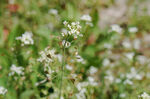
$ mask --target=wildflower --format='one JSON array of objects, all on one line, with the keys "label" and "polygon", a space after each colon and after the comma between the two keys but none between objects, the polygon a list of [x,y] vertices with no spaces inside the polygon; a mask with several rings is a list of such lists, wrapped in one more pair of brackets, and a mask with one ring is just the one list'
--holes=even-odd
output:
[{"label": "wildflower", "polygon": [[47,12],[54,15],[58,15],[58,10],[54,9],[51,9]]},{"label": "wildflower", "polygon": [[123,47],[127,48],[131,48],[132,44],[131,46],[131,43],[129,39],[125,39],[122,43]]},{"label": "wildflower", "polygon": [[71,71],[73,68],[73,67],[67,64],[66,67],[66,69]]},{"label": "wildflower", "polygon": [[63,37],[66,36],[72,35],[74,38],[78,38],[76,37],[81,36],[79,37],[83,36],[80,32],[81,27],[79,22],[73,22],[70,24],[66,21],[63,22],[63,23],[66,27],[67,29],[67,33],[66,31],[61,33]]},{"label": "wildflower", "polygon": [[135,39],[133,42],[133,47],[136,49],[140,49],[141,45],[140,47],[141,44],[141,41],[139,39]]},{"label": "wildflower", "polygon": [[96,67],[92,66],[91,66],[89,70],[89,71],[91,75],[96,73],[98,70]]},{"label": "wildflower", "polygon": [[89,76],[88,78],[89,84],[93,86],[97,86],[98,84],[93,77]]},{"label": "wildflower", "polygon": [[86,15],[81,16],[80,20],[81,18],[81,20],[91,22],[92,20],[91,16],[88,14],[84,14]]},{"label": "wildflower", "polygon": [[103,66],[108,66],[110,64],[110,60],[106,58],[103,60]]},{"label": "wildflower", "polygon": [[136,33],[138,30],[138,28],[136,27],[131,27],[127,30],[132,33]]},{"label": "wildflower", "polygon": [[111,26],[111,30],[113,31],[121,34],[122,33],[122,29],[119,25],[115,24],[114,24],[112,25]]},{"label": "wildflower", "polygon": [[24,75],[24,71],[23,73],[24,68],[22,67],[18,67],[13,64],[10,69],[11,71],[11,73],[9,73],[9,76],[11,76],[15,74],[15,73],[19,75]]},{"label": "wildflower", "polygon": [[3,88],[5,87],[0,86],[0,95],[3,95],[7,93],[7,89]]},{"label": "wildflower", "polygon": [[125,98],[126,96],[126,94],[125,93],[121,93],[120,96],[121,98]]},{"label": "wildflower", "polygon": [[52,60],[56,57],[55,52],[55,50],[54,49],[50,50],[48,46],[46,49],[45,47],[45,50],[40,52],[40,58],[37,59],[38,61],[47,65],[48,64],[52,62],[54,61]]},{"label": "wildflower", "polygon": [[66,48],[70,47],[71,45],[71,43],[65,40],[63,40],[62,43],[62,45]]},{"label": "wildflower", "polygon": [[85,64],[85,60],[79,55],[76,55],[76,61],[79,63]]},{"label": "wildflower", "polygon": [[16,40],[20,40],[22,42],[22,46],[27,45],[33,45],[34,43],[33,39],[32,38],[33,35],[32,32],[24,32],[26,33],[22,34],[22,36],[16,38]]},{"label": "wildflower", "polygon": [[138,96],[140,99],[150,99],[150,95],[145,92],[142,92],[144,93]]},{"label": "wildflower", "polygon": [[134,56],[134,53],[132,52],[128,53],[126,53],[125,56],[130,60],[132,60]]}]

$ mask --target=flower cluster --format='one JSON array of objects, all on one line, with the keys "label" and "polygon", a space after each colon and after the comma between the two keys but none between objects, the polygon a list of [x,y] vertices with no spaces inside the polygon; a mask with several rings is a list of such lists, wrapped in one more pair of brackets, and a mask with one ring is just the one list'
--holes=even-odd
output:
[{"label": "flower cluster", "polygon": [[117,32],[117,33],[121,34],[122,33],[122,29],[119,25],[115,24],[111,25],[111,31]]},{"label": "flower cluster", "polygon": [[18,67],[15,65],[13,63],[10,69],[11,71],[9,74],[9,76],[11,76],[15,75],[15,73],[18,75],[24,75],[24,71],[23,73],[24,68],[22,67]]},{"label": "flower cluster", "polygon": [[54,61],[52,60],[56,57],[55,53],[55,50],[53,48],[51,51],[49,47],[48,47],[46,48],[45,49],[45,50],[40,52],[40,58],[37,59],[38,61],[45,64],[46,65],[47,65],[52,62]]},{"label": "flower cluster", "polygon": [[63,40],[62,43],[62,45],[66,48],[70,47],[71,45],[71,43],[65,40]]},{"label": "flower cluster", "polygon": [[27,45],[33,45],[34,43],[33,39],[32,38],[33,35],[32,32],[24,32],[26,33],[22,34],[22,36],[16,38],[16,40],[19,40],[23,43],[21,44],[22,46]]},{"label": "flower cluster", "polygon": [[150,95],[145,92],[142,93],[144,94],[139,95],[138,98],[141,99],[150,99]]},{"label": "flower cluster", "polygon": [[67,30],[68,31],[64,32],[61,33],[63,37],[65,36],[69,36],[70,35],[74,37],[75,38],[77,38],[79,36],[83,36],[80,32],[81,27],[79,22],[73,22],[70,24],[66,21],[63,22],[63,23],[67,29]]},{"label": "flower cluster", "polygon": [[88,14],[84,14],[86,15],[82,15],[80,18],[81,20],[86,22],[86,24],[92,27],[93,26],[92,21],[92,19],[90,15]]},{"label": "flower cluster", "polygon": [[7,93],[7,89],[3,88],[5,87],[0,86],[0,95],[3,95]]}]

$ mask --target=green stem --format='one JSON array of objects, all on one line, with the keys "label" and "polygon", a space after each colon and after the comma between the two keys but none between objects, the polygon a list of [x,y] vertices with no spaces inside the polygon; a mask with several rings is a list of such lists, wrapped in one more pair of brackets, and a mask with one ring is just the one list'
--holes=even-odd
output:
[{"label": "green stem", "polygon": [[[59,93],[59,99],[61,98],[61,94],[62,94],[63,76],[64,76],[64,65],[65,65],[65,46],[64,46],[64,48],[63,48],[63,58],[62,58],[62,66],[61,66],[62,73],[61,73],[61,78],[60,78],[60,93]],[[64,44],[65,45],[65,44]]]}]

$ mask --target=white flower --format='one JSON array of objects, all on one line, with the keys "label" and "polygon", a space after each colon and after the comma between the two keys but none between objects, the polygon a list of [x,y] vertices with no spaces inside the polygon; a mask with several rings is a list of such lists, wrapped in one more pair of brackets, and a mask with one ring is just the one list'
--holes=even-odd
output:
[{"label": "white flower", "polygon": [[147,57],[140,55],[136,57],[138,58],[137,59],[141,65],[144,65],[147,61]]},{"label": "white flower", "polygon": [[70,47],[71,45],[71,43],[65,40],[63,40],[62,43],[62,45],[66,48]]},{"label": "white flower", "polygon": [[128,30],[129,32],[134,33],[138,32],[138,28],[136,27],[130,27]]},{"label": "white flower", "polygon": [[130,60],[132,60],[134,56],[134,53],[132,52],[128,53],[126,53],[125,56]]},{"label": "white flower", "polygon": [[19,75],[23,75],[25,73],[23,72],[24,68],[22,67],[18,67],[13,64],[10,69],[11,71],[9,74],[9,76],[11,76],[15,74],[15,73]]},{"label": "white flower", "polygon": [[66,69],[71,71],[73,68],[73,67],[67,64],[66,67]]},{"label": "white flower", "polygon": [[126,96],[126,94],[125,93],[121,93],[120,96],[121,98],[125,98]]},{"label": "white flower", "polygon": [[34,43],[33,39],[32,38],[33,35],[32,32],[24,32],[26,33],[22,34],[22,36],[16,38],[16,40],[20,40],[22,42],[22,46],[27,45],[33,45]]},{"label": "white flower", "polygon": [[107,58],[104,59],[102,64],[104,65],[102,66],[108,66],[110,64],[110,60]]},{"label": "white flower", "polygon": [[140,95],[137,97],[144,99],[150,99],[150,95],[145,92],[142,92],[144,93]]},{"label": "white flower", "polygon": [[126,84],[133,85],[133,83],[130,79],[126,79],[124,82],[125,86]]},{"label": "white flower", "polygon": [[96,67],[92,66],[91,66],[89,70],[89,72],[91,75],[96,73],[98,70]]},{"label": "white flower", "polygon": [[131,46],[131,43],[129,39],[125,39],[122,43],[122,45],[126,48],[131,48],[132,44]]},{"label": "white flower", "polygon": [[5,87],[0,86],[0,95],[3,95],[7,93],[7,89],[3,88]]},{"label": "white flower", "polygon": [[79,63],[85,64],[85,60],[79,55],[76,55],[76,61]]},{"label": "white flower", "polygon": [[140,47],[141,44],[141,41],[139,39],[135,39],[133,42],[133,47],[136,49],[140,49],[141,45]]},{"label": "white flower", "polygon": [[79,35],[80,37],[83,36],[80,32],[81,27],[79,22],[73,22],[70,24],[66,21],[63,22],[63,23],[67,29],[67,30],[62,32],[62,34],[61,32],[62,36],[67,36],[71,35],[75,38],[77,38]]},{"label": "white flower", "polygon": [[47,12],[54,15],[57,15],[58,13],[59,12],[55,9],[51,9]]},{"label": "white flower", "polygon": [[40,58],[38,58],[38,61],[47,65],[52,62],[53,62],[53,59],[56,58],[55,51],[54,49],[50,50],[48,46],[46,49],[45,47],[45,50],[40,52]]},{"label": "white flower", "polygon": [[119,25],[115,24],[111,25],[111,30],[121,34],[122,33],[122,29]]},{"label": "white flower", "polygon": [[97,86],[98,84],[93,77],[89,76],[88,79],[90,85],[93,86]]},{"label": "white flower", "polygon": [[91,22],[92,20],[91,16],[88,14],[84,14],[86,15],[81,16],[80,20],[81,18],[81,20]]},{"label": "white flower", "polygon": [[112,48],[112,44],[106,43],[104,44],[104,48],[111,49]]}]

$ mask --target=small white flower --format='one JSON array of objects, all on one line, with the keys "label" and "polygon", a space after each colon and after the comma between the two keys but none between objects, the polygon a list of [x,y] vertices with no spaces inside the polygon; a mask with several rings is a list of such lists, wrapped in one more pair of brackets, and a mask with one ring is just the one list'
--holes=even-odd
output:
[{"label": "small white flower", "polygon": [[138,32],[138,28],[136,27],[130,27],[128,30],[129,32],[134,33]]},{"label": "small white flower", "polygon": [[22,42],[22,46],[27,45],[33,45],[34,43],[33,39],[32,38],[33,35],[32,32],[24,32],[26,33],[22,34],[22,36],[16,38],[16,40],[20,40]]},{"label": "small white flower", "polygon": [[124,81],[125,86],[126,84],[133,85],[133,82],[131,80],[127,79]]},{"label": "small white flower", "polygon": [[48,46],[46,49],[45,47],[45,50],[40,52],[40,58],[37,59],[38,61],[45,64],[49,64],[49,63],[53,62],[54,58],[56,58],[55,51],[54,49],[50,50]]},{"label": "small white flower", "polygon": [[81,27],[79,22],[73,22],[70,24],[66,21],[63,22],[63,23],[67,29],[68,30],[66,30],[61,33],[63,37],[66,36],[72,35],[75,39],[76,38],[79,36],[82,36],[80,32]]},{"label": "small white flower", "polygon": [[95,74],[98,70],[96,67],[92,66],[91,66],[89,70],[89,72],[91,75]]},{"label": "small white flower", "polygon": [[70,47],[71,45],[71,43],[65,40],[63,40],[62,43],[62,45],[66,48]]},{"label": "small white flower", "polygon": [[7,89],[6,89],[2,86],[0,86],[0,95],[3,95],[7,93]]},{"label": "small white flower", "polygon": [[54,15],[58,15],[58,10],[54,9],[51,9],[47,12]]},{"label": "small white flower", "polygon": [[136,49],[140,49],[141,45],[141,41],[139,39],[135,39],[133,42],[133,47]]},{"label": "small white flower", "polygon": [[125,39],[122,43],[123,47],[128,48],[128,49],[131,48],[132,44],[131,46],[131,43],[129,39]]},{"label": "small white flower", "polygon": [[11,76],[15,74],[15,73],[19,75],[24,75],[24,71],[23,73],[24,68],[22,67],[18,67],[15,65],[13,63],[10,69],[11,71],[9,74],[9,76]]},{"label": "small white flower", "polygon": [[110,65],[110,60],[107,58],[104,59],[102,64],[104,65],[102,66],[106,66]]},{"label": "small white flower", "polygon": [[150,99],[150,95],[145,92],[142,92],[144,93],[140,95],[137,97],[144,99]]},{"label": "small white flower", "polygon": [[122,29],[119,25],[115,24],[111,25],[111,30],[121,34],[122,33]]},{"label": "small white flower", "polygon": [[71,71],[73,68],[73,67],[67,64],[66,67],[66,69]]},{"label": "small white flower", "polygon": [[132,60],[134,56],[134,53],[132,52],[128,53],[126,53],[125,56],[130,60]]},{"label": "small white flower", "polygon": [[91,22],[92,20],[91,16],[88,14],[84,14],[86,15],[81,16],[80,20],[81,18],[81,20]]},{"label": "small white flower", "polygon": [[121,98],[125,98],[126,96],[126,94],[125,93],[121,93],[120,96]]}]

